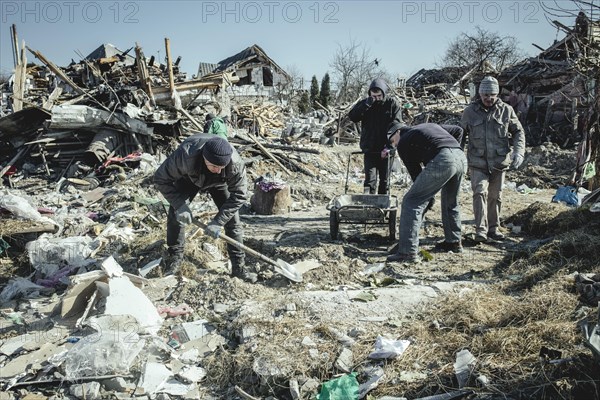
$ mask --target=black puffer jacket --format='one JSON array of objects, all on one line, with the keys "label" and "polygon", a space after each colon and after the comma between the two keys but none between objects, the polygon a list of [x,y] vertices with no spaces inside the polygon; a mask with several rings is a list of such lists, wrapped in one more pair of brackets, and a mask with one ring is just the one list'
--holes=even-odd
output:
[{"label": "black puffer jacket", "polygon": [[360,147],[363,152],[379,152],[384,148],[387,143],[387,131],[394,122],[402,123],[402,112],[401,108],[395,100],[387,95],[388,90],[388,86],[383,79],[378,78],[373,81],[369,88],[369,92],[374,88],[378,88],[382,90],[384,95],[383,101],[374,102],[370,107],[367,103],[368,97],[360,101],[351,109],[348,115],[353,122],[361,122],[361,128]]},{"label": "black puffer jacket", "polygon": [[215,221],[221,225],[225,225],[241,207],[247,199],[247,183],[245,165],[234,147],[230,163],[218,174],[213,174],[207,169],[202,153],[204,144],[215,135],[201,133],[187,138],[161,165],[154,174],[154,182],[156,187],[163,195],[170,205],[176,209],[185,203],[186,195],[177,190],[176,182],[188,181],[198,187],[201,192],[205,192],[209,189],[215,187],[227,188],[230,195],[215,217]]}]

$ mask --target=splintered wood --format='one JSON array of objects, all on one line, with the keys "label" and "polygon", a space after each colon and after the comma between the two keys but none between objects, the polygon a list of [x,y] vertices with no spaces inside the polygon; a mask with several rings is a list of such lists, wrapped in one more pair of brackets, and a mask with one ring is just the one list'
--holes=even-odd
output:
[{"label": "splintered wood", "polygon": [[238,120],[243,120],[246,124],[254,126],[255,130],[256,131],[263,136],[267,136],[268,133],[272,131],[280,131],[285,125],[283,121],[284,116],[280,106],[272,104],[261,105],[255,104],[242,104],[234,108],[238,115]]}]

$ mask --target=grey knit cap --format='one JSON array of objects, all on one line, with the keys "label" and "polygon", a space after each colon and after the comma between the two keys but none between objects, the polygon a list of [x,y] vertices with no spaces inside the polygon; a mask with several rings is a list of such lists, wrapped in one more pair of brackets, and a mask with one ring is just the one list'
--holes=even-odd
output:
[{"label": "grey knit cap", "polygon": [[479,93],[482,94],[498,94],[499,92],[499,85],[498,80],[493,77],[489,76],[485,76],[482,80],[479,87]]},{"label": "grey knit cap", "polygon": [[228,165],[231,160],[231,157],[233,150],[232,146],[224,139],[220,137],[216,136],[209,140],[204,144],[202,153],[205,159],[209,162],[214,165],[223,167]]}]

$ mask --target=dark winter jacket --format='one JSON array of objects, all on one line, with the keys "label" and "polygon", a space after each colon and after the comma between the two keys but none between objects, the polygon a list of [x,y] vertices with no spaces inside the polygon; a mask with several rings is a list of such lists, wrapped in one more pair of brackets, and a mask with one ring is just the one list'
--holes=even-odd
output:
[{"label": "dark winter jacket", "polygon": [[367,103],[368,98],[361,100],[353,107],[349,113],[349,118],[354,122],[361,122],[361,128],[360,147],[363,152],[381,152],[387,143],[387,133],[389,128],[394,122],[398,123],[402,122],[402,109],[392,97],[388,97],[388,87],[384,80],[380,79],[375,79],[369,87],[369,91],[374,88],[378,88],[382,90],[384,95],[383,101],[374,102],[370,107]]},{"label": "dark winter jacket", "polygon": [[227,189],[230,195],[215,217],[215,221],[221,225],[225,225],[247,200],[247,183],[245,165],[234,147],[230,163],[218,174],[211,173],[206,166],[202,153],[204,144],[215,136],[202,133],[187,138],[162,164],[154,174],[154,181],[155,185],[172,207],[176,209],[185,203],[187,197],[184,193],[180,193],[176,187],[176,182],[187,181],[198,187],[201,192],[205,192],[209,189],[214,187]]},{"label": "dark winter jacket", "polygon": [[426,123],[402,128],[400,134],[400,139],[397,146],[397,151],[413,180],[414,181],[422,169],[422,165],[425,166],[437,155],[440,149],[445,148],[461,148],[460,143],[462,139],[463,131],[461,127],[454,125],[440,125],[432,123]]}]

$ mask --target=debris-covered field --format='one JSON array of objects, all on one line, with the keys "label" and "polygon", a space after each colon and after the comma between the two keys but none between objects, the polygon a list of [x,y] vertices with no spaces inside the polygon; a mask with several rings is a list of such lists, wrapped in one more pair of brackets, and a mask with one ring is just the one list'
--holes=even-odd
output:
[{"label": "debris-covered field", "polygon": [[[596,308],[578,293],[579,273],[597,273],[598,214],[550,202],[553,182],[525,184],[520,175],[509,175],[504,200],[506,241],[477,244],[469,242],[471,212],[469,182],[464,183],[461,198],[465,250],[463,254],[434,253],[434,244],[443,238],[438,205],[426,215],[421,244],[431,259],[414,267],[384,263],[395,242],[389,238],[388,225],[340,224],[340,235],[335,241],[330,236],[328,201],[344,193],[346,163],[353,146],[314,146],[321,154],[303,154],[305,164],[320,174],[315,179],[299,173],[284,178],[291,191],[290,211],[275,215],[256,215],[248,205],[242,209],[246,245],[273,259],[279,258],[299,267],[303,261],[316,260],[319,267],[303,273],[303,282],[293,283],[259,260],[248,259],[260,278],[255,284],[229,277],[224,244],[190,227],[182,276],[162,276],[162,263],[152,269],[148,264],[165,256],[165,217],[147,171],[139,167],[127,172],[127,180],[91,190],[74,185],[61,191],[33,175],[16,183],[9,195],[28,197],[37,209],[53,210],[49,217],[60,222],[63,254],[38,232],[21,233],[31,222],[5,215],[1,235],[12,244],[2,257],[2,297],[1,376],[6,392],[18,397],[29,394],[117,397],[164,394],[187,398],[312,398],[331,380],[354,372],[362,394],[377,398],[392,396],[414,399],[444,393],[483,398],[593,398],[598,396],[598,365],[585,343],[580,324],[587,318],[590,331],[596,323]],[[111,255],[141,292],[123,304],[114,304],[102,289],[118,278],[96,271]],[[540,149],[531,149],[523,171],[551,168],[554,176],[568,175],[569,167],[551,163],[533,164]],[[349,170],[349,193],[359,193],[362,185],[360,159],[352,159]],[[152,307],[129,321],[115,317],[120,307]],[[66,276],[86,272],[77,281],[87,282],[86,297],[74,302],[74,291],[83,290]],[[249,167],[251,178],[277,170],[265,160]],[[393,193],[401,198],[407,187],[401,168],[396,172]],[[198,215],[210,215],[213,203],[201,197],[194,202]],[[549,146],[547,159],[562,160],[567,152]],[[149,316],[159,316],[160,326],[144,326]],[[21,244],[37,238],[35,251],[22,249]],[[125,338],[114,342],[106,339],[105,331]]]},{"label": "debris-covered field", "polygon": [[[551,201],[558,188],[576,182],[598,188],[598,111],[597,62],[598,24],[581,13],[563,40],[504,71],[490,70],[487,61],[463,68],[423,69],[391,90],[408,125],[426,122],[457,124],[481,77],[491,74],[499,78],[502,100],[514,107],[527,133],[527,149],[521,169],[508,171],[502,201],[503,241],[474,242],[471,182],[465,176],[460,193],[463,253],[439,253],[434,246],[444,238],[439,202],[425,216],[420,235],[422,264],[385,263],[388,255],[396,250],[400,205],[411,181],[399,159],[393,165],[391,196],[371,196],[340,222],[334,213],[354,194],[363,194],[363,163],[357,154],[360,128],[347,115],[359,98],[347,93],[335,99],[328,86],[317,99],[255,44],[215,64],[201,62],[197,76],[190,80],[171,57],[169,39],[165,38],[166,65],[153,56],[146,58],[139,43],[124,52],[108,44],[62,68],[31,47],[19,48],[15,24],[11,27],[15,72],[0,88],[0,399],[277,399],[286,400],[411,399],[600,399],[600,263],[600,209],[597,189],[578,208]],[[166,245],[166,203],[153,184],[155,170],[185,137],[210,129],[217,118],[246,165],[249,197],[240,210],[248,256],[246,261],[257,282],[232,277],[225,241],[207,236],[202,229],[190,224],[181,268],[171,274]],[[218,210],[207,194],[199,194],[191,205],[194,216],[206,224]],[[364,224],[365,215],[376,216],[374,224]],[[26,61],[26,49],[40,65]],[[568,196],[584,197],[584,187]]]}]

